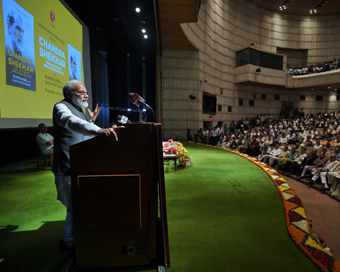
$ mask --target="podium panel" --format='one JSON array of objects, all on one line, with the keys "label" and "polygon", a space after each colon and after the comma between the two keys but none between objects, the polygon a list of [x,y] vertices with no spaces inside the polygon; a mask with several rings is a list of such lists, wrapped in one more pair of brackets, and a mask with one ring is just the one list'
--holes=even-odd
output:
[{"label": "podium panel", "polygon": [[141,184],[140,175],[96,175],[94,176],[78,176],[78,184],[79,204],[81,228],[85,231],[117,230],[124,229],[142,229],[141,214],[141,201],[140,197],[141,193]]},{"label": "podium panel", "polygon": [[[120,128],[116,130],[118,137],[118,142],[110,143],[106,137],[96,137],[70,147],[70,155],[72,175],[72,191],[75,239],[76,247],[76,260],[78,268],[100,268],[148,265],[155,260],[160,252],[164,253],[163,241],[169,239],[162,234],[162,228],[159,223],[158,212],[160,208],[158,203],[160,174],[164,183],[163,162],[159,152],[162,141],[159,137],[159,126],[152,123],[143,124],[132,124],[125,128]],[[156,239],[162,235],[161,243]],[[165,194],[163,193],[164,203],[165,205]]]}]

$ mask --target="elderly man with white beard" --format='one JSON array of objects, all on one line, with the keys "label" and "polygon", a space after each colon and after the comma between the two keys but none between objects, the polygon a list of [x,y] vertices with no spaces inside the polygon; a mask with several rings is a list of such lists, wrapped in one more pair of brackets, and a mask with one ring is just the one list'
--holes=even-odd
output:
[{"label": "elderly man with white beard", "polygon": [[53,111],[54,145],[54,162],[52,170],[55,176],[55,182],[57,190],[57,199],[61,201],[67,208],[67,213],[65,223],[64,231],[59,245],[60,249],[71,249],[74,247],[73,226],[72,210],[71,187],[70,164],[69,148],[70,146],[98,135],[107,136],[110,142],[118,141],[117,135],[113,128],[102,129],[93,123],[102,109],[97,106],[94,111],[87,109],[88,116],[83,112],[82,107],[88,108],[88,94],[85,86],[80,82],[76,80],[71,80],[64,86],[63,91],[64,99],[55,105]]}]

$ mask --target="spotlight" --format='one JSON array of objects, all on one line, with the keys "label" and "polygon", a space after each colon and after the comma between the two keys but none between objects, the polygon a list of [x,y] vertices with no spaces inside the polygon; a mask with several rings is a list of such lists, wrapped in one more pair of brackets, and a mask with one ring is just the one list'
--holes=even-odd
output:
[{"label": "spotlight", "polygon": [[142,33],[146,33],[146,30],[144,29],[142,29]]},{"label": "spotlight", "polygon": [[254,46],[254,43],[250,43],[250,46]]},{"label": "spotlight", "polygon": [[136,13],[140,13],[140,11],[141,11],[139,7],[138,7],[135,9]]},{"label": "spotlight", "polygon": [[148,35],[144,35],[144,39],[147,39],[148,37]]},{"label": "spotlight", "polygon": [[131,108],[129,108],[126,110],[130,112],[131,110]]},{"label": "spotlight", "polygon": [[259,69],[258,67],[256,70],[256,73],[260,73],[261,71],[260,67]]},{"label": "spotlight", "polygon": [[284,4],[283,8],[286,9],[286,6]]},{"label": "spotlight", "polygon": [[191,100],[195,100],[196,98],[194,95],[190,94],[189,97]]}]

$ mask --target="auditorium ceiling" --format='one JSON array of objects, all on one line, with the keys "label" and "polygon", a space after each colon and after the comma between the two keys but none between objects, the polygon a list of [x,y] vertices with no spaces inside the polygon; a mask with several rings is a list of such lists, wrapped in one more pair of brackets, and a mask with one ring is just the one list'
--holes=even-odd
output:
[{"label": "auditorium ceiling", "polygon": [[[196,0],[156,0],[157,2],[159,14],[159,22],[162,39],[162,49],[169,50],[196,50],[186,39],[179,25],[181,23],[197,22],[196,9]],[[260,8],[276,12],[280,12],[284,14],[289,14],[315,16],[323,16],[339,14],[340,17],[340,0],[330,0],[319,8],[318,8],[316,13],[310,14],[310,10],[312,10],[326,0],[243,0]],[[286,5],[286,9],[281,10],[278,8],[286,2],[290,3]]]},{"label": "auditorium ceiling", "polygon": [[[324,16],[331,15],[340,14],[340,0],[328,0],[330,1],[324,0],[243,0],[260,8],[284,14],[305,15],[316,16]],[[316,13],[311,14],[310,11],[319,6],[322,5],[316,9]],[[283,7],[286,2],[286,10]],[[280,5],[282,8],[280,11]],[[323,2],[327,2],[323,4]]]}]

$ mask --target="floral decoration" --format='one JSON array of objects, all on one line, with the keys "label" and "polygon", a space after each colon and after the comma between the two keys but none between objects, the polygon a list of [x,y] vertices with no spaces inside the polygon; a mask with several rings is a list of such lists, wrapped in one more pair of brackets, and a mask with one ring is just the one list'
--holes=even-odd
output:
[{"label": "floral decoration", "polygon": [[167,150],[167,152],[172,154],[176,154],[177,149],[174,147],[169,147]]},{"label": "floral decoration", "polygon": [[193,166],[193,164],[191,160],[190,155],[185,148],[184,148],[182,143],[176,141],[174,142],[176,146],[178,159],[177,161],[179,166],[185,168],[183,167]]},{"label": "floral decoration", "polygon": [[[177,159],[177,165],[182,168],[188,167],[189,166],[193,166],[193,164],[191,160],[190,155],[182,143],[175,141],[174,141],[172,146],[168,148],[165,148],[167,153],[172,154],[176,154],[178,158]],[[170,142],[174,140],[170,139],[167,141]],[[164,148],[166,144],[167,143],[163,144],[163,148]]]}]

